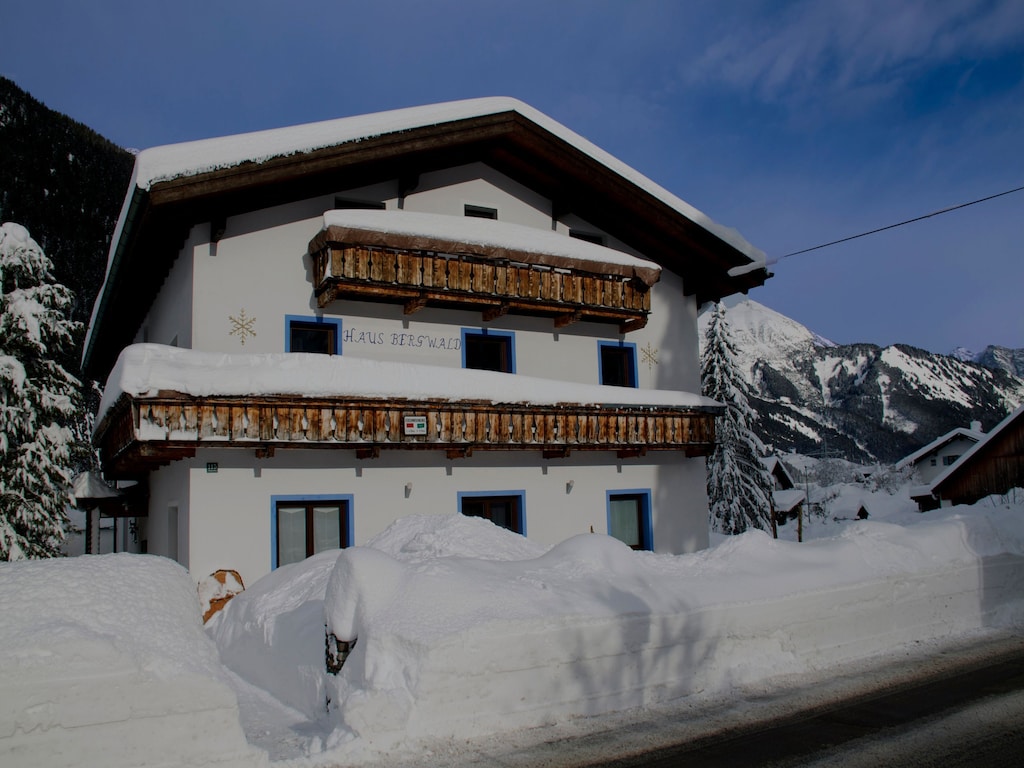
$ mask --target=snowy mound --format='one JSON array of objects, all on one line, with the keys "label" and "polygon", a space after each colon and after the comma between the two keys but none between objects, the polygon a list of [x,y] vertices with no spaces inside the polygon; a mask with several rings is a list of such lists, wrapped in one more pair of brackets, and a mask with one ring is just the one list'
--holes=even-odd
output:
[{"label": "snowy mound", "polygon": [[[1018,507],[1000,509],[990,505],[932,514],[905,526],[872,520],[850,522],[838,536],[797,545],[756,531],[726,539],[714,549],[679,557],[633,551],[604,534],[581,534],[547,550],[482,520],[454,515],[426,515],[400,520],[367,544],[279,569],[233,600],[211,624],[224,661],[241,675],[304,714],[310,724],[308,753],[327,749],[336,756],[405,747],[424,739],[460,739],[641,706],[694,694],[715,695],[785,675],[823,670],[911,642],[1024,621],[1024,520]],[[337,676],[325,673],[324,626],[340,640],[355,643]]]},{"label": "snowy mound", "polygon": [[14,755],[16,765],[77,766],[129,766],[166,765],[170,753],[175,765],[261,765],[261,755],[249,749],[240,726],[237,703],[213,645],[202,630],[195,587],[185,570],[165,558],[121,554],[0,565],[0,754]]}]

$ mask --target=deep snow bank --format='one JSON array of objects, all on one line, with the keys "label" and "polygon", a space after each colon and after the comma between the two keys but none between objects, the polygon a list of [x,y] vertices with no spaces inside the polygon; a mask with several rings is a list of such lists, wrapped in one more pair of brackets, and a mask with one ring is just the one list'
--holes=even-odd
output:
[{"label": "deep snow bank", "polygon": [[6,766],[99,766],[260,766],[266,757],[248,746],[240,725],[236,698],[217,659],[216,648],[202,630],[194,583],[183,568],[163,558],[123,554],[0,564],[0,764]]},{"label": "deep snow bank", "polygon": [[[223,657],[245,678],[267,688],[332,733],[321,746],[378,750],[421,737],[475,738],[488,733],[649,704],[695,693],[720,694],[734,685],[766,682],[777,676],[822,670],[919,640],[949,637],[985,626],[1024,624],[1024,509],[974,506],[919,517],[909,526],[858,520],[836,537],[796,545],[755,532],[728,539],[712,550],[680,557],[635,552],[598,533],[577,536],[545,552],[529,541],[477,519],[442,514],[403,519],[366,545],[310,560],[233,600],[214,629]],[[341,639],[358,641],[337,678],[323,672],[322,625],[295,643],[284,629],[305,603]]]}]

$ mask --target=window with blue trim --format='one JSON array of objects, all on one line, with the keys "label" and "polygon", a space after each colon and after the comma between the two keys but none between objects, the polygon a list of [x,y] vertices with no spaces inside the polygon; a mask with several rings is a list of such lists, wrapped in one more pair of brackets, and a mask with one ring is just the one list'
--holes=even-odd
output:
[{"label": "window with blue trim", "polygon": [[487,370],[509,373],[515,373],[515,337],[513,332],[484,329],[464,329],[462,331],[462,362],[464,368]]},{"label": "window with blue trim", "polygon": [[486,492],[459,492],[458,497],[459,510],[463,515],[484,518],[499,526],[526,536],[525,515],[525,491],[488,491]]},{"label": "window with blue trim", "polygon": [[609,535],[622,541],[635,550],[653,550],[651,515],[650,490],[636,490],[611,491],[607,492],[607,518]]},{"label": "window with blue trim", "polygon": [[622,341],[616,342],[598,341],[599,367],[599,380],[601,384],[615,386],[637,388],[637,377],[636,344]]},{"label": "window with blue trim", "polygon": [[287,315],[285,319],[285,351],[337,355],[341,354],[341,319],[307,316]]},{"label": "window with blue trim", "polygon": [[335,496],[276,496],[272,498],[272,531],[272,568],[300,561],[320,552],[352,546],[352,512],[351,495]]}]

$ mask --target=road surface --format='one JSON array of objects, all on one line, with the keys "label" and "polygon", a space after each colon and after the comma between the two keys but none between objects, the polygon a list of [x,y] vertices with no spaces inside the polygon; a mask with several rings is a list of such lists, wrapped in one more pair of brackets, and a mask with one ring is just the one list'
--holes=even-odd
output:
[{"label": "road surface", "polygon": [[812,767],[941,766],[945,768],[1024,766],[1024,631],[992,631],[973,637],[899,650],[883,658],[845,666],[825,676],[781,681],[770,689],[742,692],[717,702],[683,700],[671,705],[640,711],[579,720],[498,737],[471,744],[439,744],[426,754],[394,756],[389,766],[408,768],[443,765],[455,768],[559,768],[657,766]]}]

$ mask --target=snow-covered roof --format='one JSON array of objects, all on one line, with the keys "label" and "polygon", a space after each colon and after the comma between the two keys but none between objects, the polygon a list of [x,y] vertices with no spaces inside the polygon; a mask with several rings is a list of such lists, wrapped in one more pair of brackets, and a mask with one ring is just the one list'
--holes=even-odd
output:
[{"label": "snow-covered roof", "polygon": [[985,437],[985,433],[965,428],[956,428],[937,438],[913,453],[905,457],[896,464],[896,468],[900,469],[915,464],[922,459],[952,441],[959,438],[971,440],[976,443]]},{"label": "snow-covered roof", "polygon": [[87,471],[77,474],[72,482],[72,493],[76,501],[116,498],[122,495],[119,491],[109,486],[97,472]]},{"label": "snow-covered roof", "polygon": [[401,109],[261,131],[162,146],[144,150],[137,155],[133,183],[145,191],[158,182],[229,168],[246,163],[261,163],[273,159],[413,129],[508,112],[516,112],[579,150],[649,193],[749,257],[755,263],[751,268],[765,267],[765,253],[752,245],[735,230],[718,223],[637,171],[556,121],[521,101],[506,97],[488,97]]},{"label": "snow-covered roof", "polygon": [[612,406],[655,406],[701,408],[717,408],[722,404],[701,395],[682,391],[654,390],[576,383],[488,371],[370,360],[353,357],[298,353],[233,354],[211,353],[154,344],[135,344],[124,349],[108,379],[97,417],[97,425],[123,392],[134,397],[154,396],[168,391],[196,397],[289,395],[309,398],[346,396],[417,400],[473,401],[546,405],[573,403]]},{"label": "snow-covered roof", "polygon": [[332,210],[324,214],[323,231],[364,245],[399,246],[457,253],[478,248],[492,257],[525,260],[554,267],[601,271],[637,277],[649,286],[658,280],[662,268],[653,262],[617,250],[551,231],[495,220],[396,210]]},{"label": "snow-covered roof", "polygon": [[804,490],[794,489],[772,491],[772,497],[774,506],[776,511],[788,513],[805,500],[806,496]]}]

